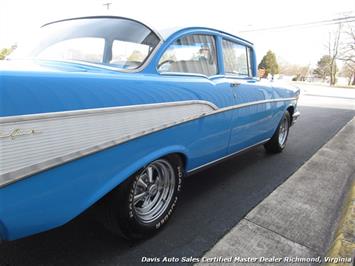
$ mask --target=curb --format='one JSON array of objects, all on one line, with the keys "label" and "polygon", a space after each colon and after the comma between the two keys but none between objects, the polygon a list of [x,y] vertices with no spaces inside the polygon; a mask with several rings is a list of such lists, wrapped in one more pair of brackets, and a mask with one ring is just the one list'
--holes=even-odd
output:
[{"label": "curb", "polygon": [[[353,263],[355,263],[355,173],[352,180],[354,180],[352,184],[346,201],[343,208],[342,216],[339,223],[338,230],[336,231],[335,238],[326,256],[335,258],[340,257],[353,257]],[[327,266],[331,266],[335,265],[342,266],[348,265],[350,264],[336,263],[328,263]]]}]

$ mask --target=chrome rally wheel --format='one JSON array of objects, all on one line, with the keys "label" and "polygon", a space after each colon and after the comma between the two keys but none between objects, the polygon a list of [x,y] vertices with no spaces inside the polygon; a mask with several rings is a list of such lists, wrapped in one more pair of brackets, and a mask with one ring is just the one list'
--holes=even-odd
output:
[{"label": "chrome rally wheel", "polygon": [[160,159],[153,162],[143,169],[135,183],[133,201],[133,207],[137,217],[142,223],[150,223],[155,221],[168,207],[174,193],[175,183],[176,178],[174,170],[171,164],[166,159]]},{"label": "chrome rally wheel", "polygon": [[291,123],[290,114],[287,110],[282,117],[274,134],[270,140],[266,143],[265,142],[264,146],[267,152],[272,153],[278,153],[282,151],[285,148],[289,132],[290,125]]},{"label": "chrome rally wheel", "polygon": [[154,160],[129,178],[122,184],[115,189],[108,200],[107,213],[104,223],[111,232],[118,234],[128,239],[140,239],[145,238],[159,231],[167,222],[171,216],[176,206],[182,185],[183,171],[183,164],[180,156],[173,154]]},{"label": "chrome rally wheel", "polygon": [[284,146],[285,145],[288,134],[289,128],[289,121],[286,115],[285,115],[282,120],[279,127],[279,134],[278,139],[280,146]]}]

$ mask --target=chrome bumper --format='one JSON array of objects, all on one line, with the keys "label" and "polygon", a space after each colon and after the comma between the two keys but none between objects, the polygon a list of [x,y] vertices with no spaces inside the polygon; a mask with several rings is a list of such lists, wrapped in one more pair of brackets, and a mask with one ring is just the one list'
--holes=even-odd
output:
[{"label": "chrome bumper", "polygon": [[300,113],[301,112],[297,111],[292,115],[292,122],[291,126],[295,124],[300,115]]}]

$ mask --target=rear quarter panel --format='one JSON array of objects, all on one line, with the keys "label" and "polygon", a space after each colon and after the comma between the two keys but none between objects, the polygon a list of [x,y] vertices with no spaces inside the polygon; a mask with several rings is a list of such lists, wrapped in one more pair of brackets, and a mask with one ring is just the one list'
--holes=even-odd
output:
[{"label": "rear quarter panel", "polygon": [[[179,153],[186,158],[186,170],[192,169],[209,159],[212,151],[208,149],[211,138],[220,140],[215,142],[215,152],[219,152],[221,157],[226,153],[226,142],[217,134],[229,134],[226,121],[231,114],[221,113],[215,115],[192,120],[127,141],[102,150],[30,175],[14,183],[0,187],[0,223],[4,225],[0,233],[4,239],[11,240],[26,236],[62,225],[77,216],[143,166],[153,160],[170,153]],[[33,114],[43,114],[100,108],[181,101],[198,100],[209,100],[220,107],[230,105],[229,97],[217,97],[206,90],[200,89],[200,93],[196,93],[194,79],[174,85],[166,86],[166,82],[151,75],[143,74],[128,74],[124,76],[108,73],[90,73],[26,72],[6,71],[1,73],[2,81],[0,89],[0,96],[3,101],[0,107],[0,119],[23,117]],[[23,161],[30,160],[44,152],[50,153],[53,140],[48,139],[48,143],[41,150],[36,146],[22,146],[18,157],[8,158],[10,163],[15,165],[19,160]],[[57,124],[52,130],[57,136],[56,143],[69,141],[79,136],[65,134],[66,128]],[[45,127],[40,135],[1,138],[8,143],[25,142],[30,138],[44,139],[48,131]],[[2,126],[2,135],[11,132],[11,125]],[[84,130],[82,134],[83,141],[89,136],[94,137]],[[89,126],[95,128],[98,124],[83,124],[82,128]],[[204,111],[213,110],[211,106]],[[6,149],[3,141],[2,150]],[[22,125],[16,124],[14,128]],[[8,178],[4,174],[3,179]]]}]

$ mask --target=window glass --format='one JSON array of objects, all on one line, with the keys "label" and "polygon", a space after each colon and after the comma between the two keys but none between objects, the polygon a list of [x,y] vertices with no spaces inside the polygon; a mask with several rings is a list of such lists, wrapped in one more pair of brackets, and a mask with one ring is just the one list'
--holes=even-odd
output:
[{"label": "window glass", "polygon": [[109,63],[118,67],[126,69],[133,69],[141,65],[145,59],[149,54],[150,50],[150,46],[148,45],[137,43],[114,40],[112,47],[112,58]]},{"label": "window glass", "polygon": [[229,74],[241,76],[249,76],[250,74],[250,64],[248,48],[247,47],[230,41],[224,40],[222,41],[223,51],[223,56],[225,72],[227,74]]},{"label": "window glass", "polygon": [[53,44],[47,47],[42,51],[38,54],[38,58],[42,59],[53,60],[68,60],[83,61],[95,63],[102,63],[103,56],[104,50],[105,40],[101,38],[92,38],[86,37],[84,38],[75,38],[62,41]]},{"label": "window glass", "polygon": [[137,68],[143,64],[152,52],[158,45],[160,41],[157,35],[144,25],[138,22],[122,18],[99,18],[87,18],[73,19],[51,23],[42,27],[37,37],[32,40],[26,40],[24,46],[20,45],[18,49],[11,55],[10,59],[37,58],[48,60],[71,60],[106,65],[124,69],[130,69]]},{"label": "window glass", "polygon": [[193,73],[201,74],[209,76],[217,74],[216,51],[214,37],[209,35],[190,35],[181,38],[174,42],[165,52],[161,58],[158,65],[158,72],[170,72]]}]

